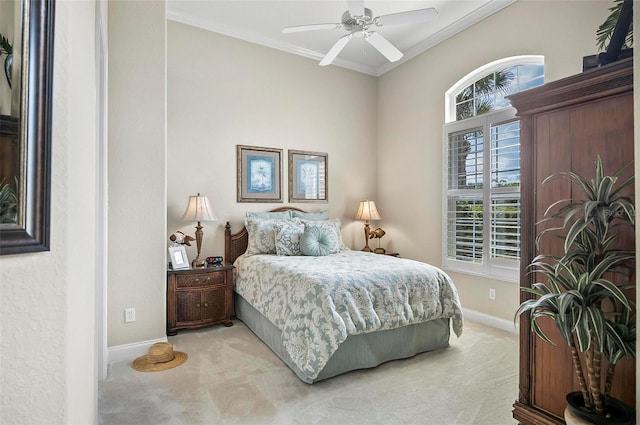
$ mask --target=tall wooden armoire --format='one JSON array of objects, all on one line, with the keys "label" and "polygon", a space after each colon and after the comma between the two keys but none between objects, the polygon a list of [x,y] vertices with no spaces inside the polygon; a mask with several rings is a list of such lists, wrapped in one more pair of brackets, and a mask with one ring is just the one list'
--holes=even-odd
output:
[{"label": "tall wooden armoire", "polygon": [[[610,174],[634,160],[633,63],[631,58],[510,96],[511,103],[516,108],[521,119],[521,227],[521,286],[530,287],[534,278],[525,272],[525,268],[538,253],[561,255],[563,240],[551,237],[543,238],[539,252],[535,245],[535,236],[542,228],[539,223],[548,207],[555,201],[572,197],[573,187],[568,179],[555,179],[542,185],[545,178],[559,171],[573,171],[590,179],[594,176],[594,162],[598,155],[602,158],[605,173]],[[566,406],[565,394],[579,389],[571,361],[570,352],[551,321],[543,323],[543,329],[558,346],[552,346],[531,333],[528,313],[520,318],[520,352],[519,393],[512,416],[522,424],[564,424],[563,413]],[[635,403],[635,364],[632,358],[618,362],[612,395],[633,407]],[[634,233],[630,230],[617,241],[621,245],[634,250]],[[625,170],[625,177],[633,174],[633,164]],[[531,295],[521,292],[521,301],[528,299]]]}]

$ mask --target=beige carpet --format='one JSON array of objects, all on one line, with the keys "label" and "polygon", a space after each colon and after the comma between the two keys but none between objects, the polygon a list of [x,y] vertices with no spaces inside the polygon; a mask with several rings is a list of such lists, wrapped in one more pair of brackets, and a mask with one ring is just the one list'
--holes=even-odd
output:
[{"label": "beige carpet", "polygon": [[515,424],[511,416],[512,405],[517,396],[518,336],[467,321],[461,338],[452,337],[450,348],[422,354],[409,359],[390,362],[373,369],[352,372],[311,385],[301,382],[242,322],[234,321],[234,327],[216,326],[199,330],[183,331],[169,339],[176,349],[189,353],[189,361],[175,369],[152,373],[135,372],[126,361],[110,367],[109,377],[99,385],[99,424],[113,424],[435,424],[484,424],[488,425]]}]

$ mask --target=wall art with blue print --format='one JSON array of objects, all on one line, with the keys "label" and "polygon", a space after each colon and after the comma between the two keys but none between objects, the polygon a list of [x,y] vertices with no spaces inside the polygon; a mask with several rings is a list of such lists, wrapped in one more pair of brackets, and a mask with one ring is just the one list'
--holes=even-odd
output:
[{"label": "wall art with blue print", "polygon": [[282,153],[281,149],[253,146],[237,145],[237,202],[282,202],[282,189],[281,184],[282,163],[281,159]]},{"label": "wall art with blue print", "polygon": [[288,151],[289,160],[288,164],[289,168],[289,202],[319,202],[323,203],[328,202],[328,169],[327,165],[328,153],[292,150]]}]

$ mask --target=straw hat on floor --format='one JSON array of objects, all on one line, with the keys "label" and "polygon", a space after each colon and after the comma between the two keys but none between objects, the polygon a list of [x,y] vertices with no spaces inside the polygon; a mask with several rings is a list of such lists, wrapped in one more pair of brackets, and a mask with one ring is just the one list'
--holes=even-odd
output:
[{"label": "straw hat on floor", "polygon": [[152,345],[148,350],[148,354],[135,359],[132,366],[135,370],[143,372],[153,372],[167,370],[178,366],[184,363],[188,359],[188,355],[183,352],[173,350],[173,345],[167,342],[160,342]]}]

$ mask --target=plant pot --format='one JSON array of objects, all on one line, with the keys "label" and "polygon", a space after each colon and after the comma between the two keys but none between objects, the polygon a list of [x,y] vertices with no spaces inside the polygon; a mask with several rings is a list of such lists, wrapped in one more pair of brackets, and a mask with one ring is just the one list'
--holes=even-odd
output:
[{"label": "plant pot", "polygon": [[572,392],[566,395],[567,405],[564,414],[565,420],[567,425],[634,425],[635,413],[632,409],[617,399],[611,398],[608,400],[604,415],[598,415],[585,409],[583,397],[581,392]]}]

